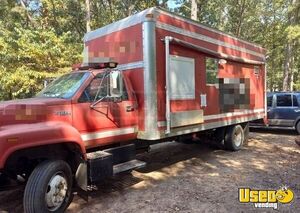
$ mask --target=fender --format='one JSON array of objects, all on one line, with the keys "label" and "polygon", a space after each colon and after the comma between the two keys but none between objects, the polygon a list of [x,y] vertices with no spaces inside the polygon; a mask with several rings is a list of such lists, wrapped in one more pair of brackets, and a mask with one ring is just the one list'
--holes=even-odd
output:
[{"label": "fender", "polygon": [[0,127],[0,169],[4,167],[6,161],[11,154],[16,151],[27,148],[44,145],[48,145],[60,143],[73,143],[77,144],[80,148],[85,159],[86,157],[86,151],[84,143],[81,138],[80,133],[72,126],[67,123],[56,121],[48,121],[46,122],[37,123],[29,124],[21,124],[4,126]]}]

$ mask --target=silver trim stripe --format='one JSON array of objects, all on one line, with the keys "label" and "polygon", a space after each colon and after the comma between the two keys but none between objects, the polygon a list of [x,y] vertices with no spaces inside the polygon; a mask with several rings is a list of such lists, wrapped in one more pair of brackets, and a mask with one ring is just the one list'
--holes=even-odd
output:
[{"label": "silver trim stripe", "polygon": [[137,132],[137,127],[135,126],[132,127],[120,128],[112,130],[102,131],[91,133],[80,134],[83,141],[87,141],[97,139],[105,138],[110,137],[123,135],[135,133]]},{"label": "silver trim stripe", "polygon": [[144,85],[144,123],[145,131],[150,134],[154,134],[154,132],[157,132],[157,111],[158,113],[157,106],[157,92],[156,59],[156,25],[154,19],[149,19],[144,21],[142,25],[143,47],[144,71],[144,77],[143,75]]},{"label": "silver trim stripe", "polygon": [[[253,110],[247,110],[239,112],[225,113],[212,115],[208,115],[204,116],[204,122],[207,121],[217,119],[226,118],[235,116],[244,115],[248,115],[256,113],[262,113],[266,110],[262,109],[257,109]],[[162,127],[166,126],[166,121],[158,121],[157,125],[158,127]]]},{"label": "silver trim stripe", "polygon": [[158,121],[157,124],[158,127],[165,127],[166,125],[166,121]]},{"label": "silver trim stripe", "polygon": [[139,68],[143,68],[144,66],[144,62],[142,61],[136,61],[138,62],[134,62],[125,64],[121,64],[117,66],[117,69],[122,70],[126,70]]},{"label": "silver trim stripe", "polygon": [[181,40],[177,38],[171,37],[171,42],[182,46],[185,47],[198,51],[215,56],[219,58],[221,58],[235,61],[245,63],[256,65],[260,65],[265,64],[265,61],[258,61],[247,59],[241,57],[229,55],[203,47]]},{"label": "silver trim stripe", "polygon": [[174,130],[174,132],[172,131],[168,137],[170,136],[174,136],[179,135],[192,133],[215,128],[235,124],[246,122],[262,118],[264,117],[258,114],[250,117],[245,117],[227,120],[220,121],[208,123],[201,124],[195,127],[185,127]]},{"label": "silver trim stripe", "polygon": [[170,113],[171,115],[170,102],[170,38],[171,37],[167,36],[165,38],[165,71],[166,83],[165,87],[166,91],[166,109],[165,113],[166,123],[166,129],[165,134],[169,134],[171,130],[171,120]]},{"label": "silver trim stripe", "polygon": [[[192,126],[188,126],[179,128],[172,129],[172,130],[167,136],[164,132],[164,130],[160,130],[160,135],[153,135],[155,136],[144,134],[144,132],[139,132],[138,137],[140,139],[152,140],[156,140],[169,137],[186,134],[207,130],[230,125],[242,123],[251,121],[252,120],[260,119],[264,117],[262,114],[256,114],[256,115],[238,118],[234,118],[229,120],[225,120],[207,123],[204,123]],[[162,121],[158,122],[161,123],[161,122]]]},{"label": "silver trim stripe", "polygon": [[257,113],[261,113],[265,111],[263,108],[262,109],[248,110],[247,110],[236,112],[225,113],[213,115],[208,115],[204,116],[204,120],[206,121],[207,120],[219,119],[224,118],[236,116],[250,114]]},{"label": "silver trim stripe", "polygon": [[266,55],[262,54],[261,54],[251,50],[226,43],[216,39],[197,33],[186,30],[170,25],[157,21],[156,24],[157,27],[161,29],[167,30],[172,32],[186,36],[188,36],[195,39],[200,40],[214,44],[229,48],[243,52],[256,56],[260,57],[264,59]]}]

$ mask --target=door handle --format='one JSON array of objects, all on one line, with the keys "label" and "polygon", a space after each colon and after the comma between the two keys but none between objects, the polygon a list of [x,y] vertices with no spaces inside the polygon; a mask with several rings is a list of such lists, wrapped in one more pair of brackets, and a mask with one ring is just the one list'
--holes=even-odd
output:
[{"label": "door handle", "polygon": [[134,111],[134,107],[132,106],[126,106],[126,112],[130,112]]},{"label": "door handle", "polygon": [[300,113],[300,109],[295,109],[294,112],[298,113],[299,111]]}]

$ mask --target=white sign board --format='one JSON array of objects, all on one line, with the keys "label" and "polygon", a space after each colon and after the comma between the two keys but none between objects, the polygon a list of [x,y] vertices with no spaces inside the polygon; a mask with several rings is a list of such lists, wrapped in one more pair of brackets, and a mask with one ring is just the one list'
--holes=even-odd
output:
[{"label": "white sign board", "polygon": [[195,60],[192,58],[170,55],[170,71],[169,75],[170,81],[170,99],[172,100],[176,100],[195,99]]}]

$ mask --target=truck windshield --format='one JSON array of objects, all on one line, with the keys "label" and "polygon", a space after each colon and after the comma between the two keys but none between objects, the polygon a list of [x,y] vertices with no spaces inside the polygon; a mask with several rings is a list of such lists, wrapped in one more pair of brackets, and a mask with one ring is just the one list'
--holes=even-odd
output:
[{"label": "truck windshield", "polygon": [[87,78],[89,74],[86,72],[80,72],[76,73],[72,73],[64,75],[58,78],[52,82],[44,89],[39,93],[38,92],[37,97],[46,97],[59,98],[68,99],[72,97]]}]

